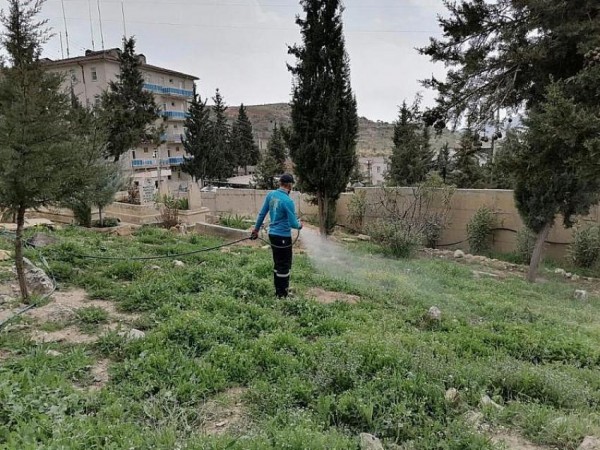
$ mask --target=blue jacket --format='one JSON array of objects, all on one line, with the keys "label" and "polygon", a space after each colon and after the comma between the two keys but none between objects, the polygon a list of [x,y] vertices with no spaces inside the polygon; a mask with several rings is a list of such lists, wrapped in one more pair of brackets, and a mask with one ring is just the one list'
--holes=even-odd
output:
[{"label": "blue jacket", "polygon": [[270,213],[269,235],[273,235],[283,237],[291,237],[291,229],[300,229],[301,226],[296,216],[294,203],[285,189],[279,189],[268,194],[258,216],[255,228],[260,229],[268,212]]}]

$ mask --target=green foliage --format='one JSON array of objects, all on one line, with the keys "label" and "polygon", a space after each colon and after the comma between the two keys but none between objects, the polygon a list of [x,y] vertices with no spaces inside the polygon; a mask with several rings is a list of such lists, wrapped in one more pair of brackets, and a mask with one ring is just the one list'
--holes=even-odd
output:
[{"label": "green foliage", "polygon": [[301,190],[314,195],[318,202],[321,233],[329,232],[328,225],[335,220],[335,203],[346,187],[356,163],[356,144],[358,129],[358,121],[356,101],[351,88],[349,63],[345,49],[341,11],[341,2],[337,0],[303,0],[301,3],[305,14],[304,18],[298,17],[296,21],[300,28],[303,44],[290,47],[287,52],[296,58],[296,66],[288,66],[294,78],[291,106],[292,127],[287,141]]},{"label": "green foliage", "polygon": [[574,233],[573,243],[571,244],[570,251],[572,260],[575,266],[582,268],[591,268],[597,263],[600,258],[600,226],[588,226],[583,228],[577,228]]},{"label": "green foliage", "polygon": [[199,181],[216,178],[213,168],[214,159],[219,157],[212,152],[212,127],[209,116],[210,112],[206,104],[196,92],[194,87],[194,95],[189,107],[189,114],[184,123],[185,132],[183,144],[186,155],[184,162],[181,166],[182,171],[192,176],[194,180]]},{"label": "green foliage", "polygon": [[123,38],[123,50],[119,52],[119,63],[120,71],[116,81],[109,82],[109,89],[102,94],[100,114],[104,121],[106,126],[108,138],[106,153],[116,161],[125,153],[131,149],[136,147],[143,141],[156,141],[161,131],[153,125],[160,116],[160,111],[151,92],[145,91],[143,87],[144,81],[141,69],[142,65],[139,57],[135,52],[135,38]]},{"label": "green foliage", "polygon": [[537,236],[532,231],[525,227],[519,230],[516,237],[517,241],[517,249],[516,247],[517,254],[521,263],[529,264],[531,260],[534,249]]},{"label": "green foliage", "polygon": [[490,209],[486,207],[480,207],[467,224],[467,235],[470,249],[472,253],[481,255],[489,253],[492,245],[493,231],[496,224],[496,218],[494,212]]},{"label": "green foliage", "polygon": [[211,157],[208,164],[207,169],[210,170],[211,179],[224,180],[232,176],[236,167],[235,155],[233,153],[233,148],[231,144],[231,129],[226,114],[227,106],[218,88],[213,99],[214,104],[212,108],[211,143],[212,147],[210,151]]},{"label": "green foliage", "polygon": [[478,156],[481,150],[481,143],[476,133],[467,128],[462,134],[458,149],[453,157],[452,170],[450,178],[453,184],[460,188],[479,188],[483,187],[483,179],[484,173],[479,163]]},{"label": "green foliage", "polygon": [[381,245],[385,252],[391,255],[402,258],[408,258],[413,256],[423,245],[424,236],[406,226],[401,222],[392,223],[381,219],[367,226],[367,231],[373,241]]},{"label": "green foliage", "polygon": [[251,219],[246,216],[236,214],[234,215],[229,214],[219,217],[219,223],[224,226],[237,229],[246,230],[250,227],[250,223]]},{"label": "green foliage", "polygon": [[161,223],[165,228],[169,229],[179,224],[179,211],[189,209],[189,202],[187,198],[178,199],[172,196],[164,195],[162,198],[158,199],[157,203],[160,207],[161,213]]},{"label": "green foliage", "polygon": [[362,190],[355,192],[352,196],[348,205],[348,212],[349,214],[348,219],[351,226],[355,228],[355,230],[359,231],[363,229],[364,220],[367,209],[366,191]]},{"label": "green foliage", "polygon": [[452,171],[452,159],[450,155],[450,149],[447,141],[440,149],[436,158],[434,168],[442,179],[445,184],[449,181],[450,175]]},{"label": "green foliage", "polygon": [[387,176],[390,183],[395,186],[413,186],[425,180],[426,176],[433,167],[434,154],[430,146],[428,128],[423,126],[420,108],[420,98],[419,96],[410,107],[404,101],[400,110],[398,119],[394,126],[393,148],[389,170]]},{"label": "green foliage", "polygon": [[236,163],[238,167],[244,167],[257,164],[260,158],[260,152],[258,147],[254,140],[252,124],[249,119],[245,108],[242,103],[239,109],[237,118],[232,127],[231,140],[232,150]]},{"label": "green foliage", "polygon": [[120,221],[118,218],[110,217],[105,217],[107,218],[103,218],[103,221],[97,220],[93,221],[92,225],[93,227],[102,228],[108,228],[115,227],[119,225]]},{"label": "green foliage", "polygon": [[109,317],[108,312],[102,308],[93,306],[89,307],[83,307],[74,311],[78,319],[82,324],[89,325],[95,325],[107,322]]},{"label": "green foliage", "polygon": [[258,188],[270,190],[275,189],[276,185],[275,181],[275,177],[285,173],[286,149],[282,129],[275,124],[273,130],[271,137],[268,142],[267,151],[260,160],[257,167],[254,179]]}]

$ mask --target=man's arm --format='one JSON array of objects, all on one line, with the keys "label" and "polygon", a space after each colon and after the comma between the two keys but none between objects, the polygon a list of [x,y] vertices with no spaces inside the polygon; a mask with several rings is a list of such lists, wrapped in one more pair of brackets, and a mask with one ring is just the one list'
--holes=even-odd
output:
[{"label": "man's arm", "polygon": [[296,215],[294,202],[290,200],[285,203],[285,205],[287,212],[288,221],[291,228],[299,230],[302,229],[302,225],[300,221],[298,220]]}]

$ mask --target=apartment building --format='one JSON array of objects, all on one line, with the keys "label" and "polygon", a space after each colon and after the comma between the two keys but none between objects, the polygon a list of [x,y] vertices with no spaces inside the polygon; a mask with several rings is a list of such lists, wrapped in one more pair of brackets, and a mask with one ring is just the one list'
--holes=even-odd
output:
[{"label": "apartment building", "polygon": [[363,157],[359,158],[359,167],[360,171],[363,176],[364,182],[367,186],[382,185],[385,183],[385,179],[388,169],[388,158],[381,156],[377,156],[373,157]]},{"label": "apartment building", "polygon": [[[162,193],[170,192],[174,194],[178,191],[186,190],[191,178],[180,171],[179,167],[183,162],[184,151],[182,143],[182,137],[184,133],[184,121],[187,115],[188,103],[192,99],[194,83],[198,78],[192,75],[148,64],[144,55],[138,55],[142,64],[141,68],[144,78],[144,88],[154,94],[156,103],[161,109],[162,118],[156,123],[164,126],[163,144],[157,147],[151,144],[145,144],[131,150],[121,157],[124,169],[130,173],[135,183],[141,185],[154,184],[156,189],[160,188]],[[72,89],[83,105],[91,106],[99,104],[102,92],[108,89],[109,81],[115,81],[119,73],[119,48],[102,51],[86,51],[84,56],[58,60],[45,59],[44,63],[49,71],[60,73],[64,76],[64,89]]]}]

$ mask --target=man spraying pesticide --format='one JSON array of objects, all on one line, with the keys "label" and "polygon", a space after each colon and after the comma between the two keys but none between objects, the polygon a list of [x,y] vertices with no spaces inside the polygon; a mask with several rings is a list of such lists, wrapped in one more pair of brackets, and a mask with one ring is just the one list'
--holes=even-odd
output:
[{"label": "man spraying pesticide", "polygon": [[251,239],[256,240],[267,213],[270,213],[269,238],[273,254],[274,268],[274,284],[277,297],[283,298],[288,296],[289,285],[292,262],[293,250],[292,234],[291,229],[302,230],[302,224],[296,216],[294,203],[289,195],[295,181],[291,174],[283,174],[279,180],[280,188],[268,194],[260,212],[253,230]]}]

